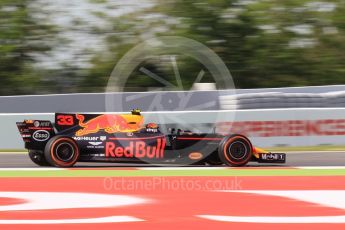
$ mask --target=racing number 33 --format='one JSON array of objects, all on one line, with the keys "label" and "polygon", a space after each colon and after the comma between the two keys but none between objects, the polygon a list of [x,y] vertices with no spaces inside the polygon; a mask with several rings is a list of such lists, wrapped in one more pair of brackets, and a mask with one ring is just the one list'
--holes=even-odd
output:
[{"label": "racing number 33", "polygon": [[60,125],[70,126],[74,124],[74,120],[72,115],[58,115],[57,118],[57,124]]}]

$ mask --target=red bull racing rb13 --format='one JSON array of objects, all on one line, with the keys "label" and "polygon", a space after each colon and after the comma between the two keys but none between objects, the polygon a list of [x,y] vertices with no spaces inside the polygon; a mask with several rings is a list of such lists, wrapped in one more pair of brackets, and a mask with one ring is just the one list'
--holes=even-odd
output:
[{"label": "red bull racing rb13", "polygon": [[285,153],[271,153],[253,146],[248,138],[239,134],[223,135],[215,133],[197,133],[172,129],[167,135],[161,132],[158,125],[154,123],[144,124],[144,120],[140,110],[132,110],[131,114],[83,114],[55,113],[55,123],[44,120],[26,120],[16,123],[32,161],[40,166],[72,167],[77,162],[104,162],[127,163],[169,164],[188,165],[196,164],[205,165],[243,166],[252,161],[263,163],[285,163],[286,157]]}]

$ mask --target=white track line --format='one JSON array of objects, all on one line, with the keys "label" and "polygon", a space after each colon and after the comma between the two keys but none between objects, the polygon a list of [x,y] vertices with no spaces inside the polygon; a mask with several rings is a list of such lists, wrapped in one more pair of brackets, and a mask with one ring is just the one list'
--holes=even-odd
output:
[{"label": "white track line", "polygon": [[[345,201],[343,198],[345,194],[345,190],[274,190],[223,190],[218,192],[240,193],[248,195],[248,194],[287,198],[287,199],[309,203],[309,206],[319,206],[327,208],[334,208],[344,210],[345,206]],[[199,215],[199,217],[211,220],[227,222],[255,223],[284,224],[306,224],[329,223],[345,223],[345,215],[331,216],[228,216],[206,215]]]},{"label": "white track line", "polygon": [[[260,170],[271,169],[268,167],[244,167],[240,168],[222,167],[128,167],[124,166],[124,168],[132,168],[137,170],[150,171],[188,171],[203,170],[207,171],[212,170],[232,170],[251,169],[255,169]],[[0,168],[0,172],[3,171],[61,171],[66,170],[77,171],[80,169],[78,168],[59,168],[49,167],[41,168],[35,167],[37,168]],[[280,166],[278,167],[274,167],[275,170],[286,169],[308,169],[312,170],[317,169],[323,170],[332,169],[345,169],[345,166]],[[79,170],[95,170],[94,166],[89,168],[83,168]],[[116,167],[113,168],[110,166],[105,169],[108,170],[112,170],[117,171]],[[98,168],[96,169],[103,170],[102,168]]]},{"label": "white track line", "polygon": [[298,167],[294,167],[292,168],[303,169],[345,169],[345,166],[296,166]]},{"label": "white track line", "polygon": [[56,171],[67,170],[69,169],[63,168],[55,168],[52,167],[48,168],[0,168],[0,171]]},{"label": "white track line", "polygon": [[172,170],[180,171],[191,170],[189,171],[196,170],[212,170],[229,169],[225,167],[140,167],[135,169],[142,170],[155,171]]},{"label": "white track line", "polygon": [[[287,154],[303,154],[310,153],[308,154],[319,153],[344,153],[345,151],[344,149],[340,150],[342,149],[338,150],[334,150],[324,151],[277,151],[280,152],[285,152]],[[274,152],[278,152],[276,151],[271,151]]]},{"label": "white track line", "polygon": [[114,223],[129,222],[133,222],[144,221],[141,219],[129,216],[110,216],[108,217],[95,218],[75,219],[70,219],[42,220],[1,220],[0,218],[0,224],[13,224],[18,225],[23,224],[27,225],[28,224],[80,224],[101,223]]},{"label": "white track line", "polygon": [[[254,169],[261,170],[270,169],[270,167],[261,167],[257,166],[253,167],[250,166],[246,167],[241,167],[243,168],[233,167],[143,167],[135,168],[139,170],[152,171],[163,171],[167,170],[182,171],[206,170],[233,170],[250,169]],[[278,170],[283,169],[345,169],[345,166],[279,166],[275,167],[273,168]]]},{"label": "white track line", "polygon": [[257,223],[274,224],[323,224],[327,223],[332,224],[345,224],[345,215],[333,216],[295,216],[288,217],[270,216],[258,216],[252,217],[248,216],[229,216],[207,215],[199,215],[198,217],[210,220],[224,222],[250,223],[254,223],[259,224]]}]

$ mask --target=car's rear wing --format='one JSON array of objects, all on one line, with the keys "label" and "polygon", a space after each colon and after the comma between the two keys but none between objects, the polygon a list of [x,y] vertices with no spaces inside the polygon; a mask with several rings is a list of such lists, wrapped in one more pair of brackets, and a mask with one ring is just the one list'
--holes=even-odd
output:
[{"label": "car's rear wing", "polygon": [[49,139],[55,135],[55,133],[53,125],[50,121],[46,120],[25,120],[22,122],[16,122],[19,132],[22,138],[25,143],[25,148],[30,149],[42,149],[48,141]]}]

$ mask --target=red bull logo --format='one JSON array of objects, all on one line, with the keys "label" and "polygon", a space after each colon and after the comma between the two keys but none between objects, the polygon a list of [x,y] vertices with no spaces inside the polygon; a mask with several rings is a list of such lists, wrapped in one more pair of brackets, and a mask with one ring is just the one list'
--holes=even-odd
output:
[{"label": "red bull logo", "polygon": [[158,125],[155,123],[148,123],[146,126],[146,128],[151,129],[158,129]]},{"label": "red bull logo", "polygon": [[166,142],[165,138],[158,138],[155,146],[151,146],[142,141],[130,141],[128,146],[126,147],[120,146],[113,142],[106,142],[105,151],[106,157],[109,158],[109,157],[116,158],[150,158],[148,159],[158,158],[156,159],[164,158],[164,151],[166,143]]},{"label": "red bull logo", "polygon": [[83,115],[77,114],[76,117],[79,121],[79,126],[83,128],[81,129],[76,132],[76,136],[81,136],[93,133],[96,133],[102,130],[108,133],[125,132],[133,132],[139,130],[141,127],[142,123],[141,119],[136,119],[139,121],[137,122],[128,122],[122,115],[108,114],[101,115],[91,119],[89,121],[85,122],[84,123],[85,118]]}]

